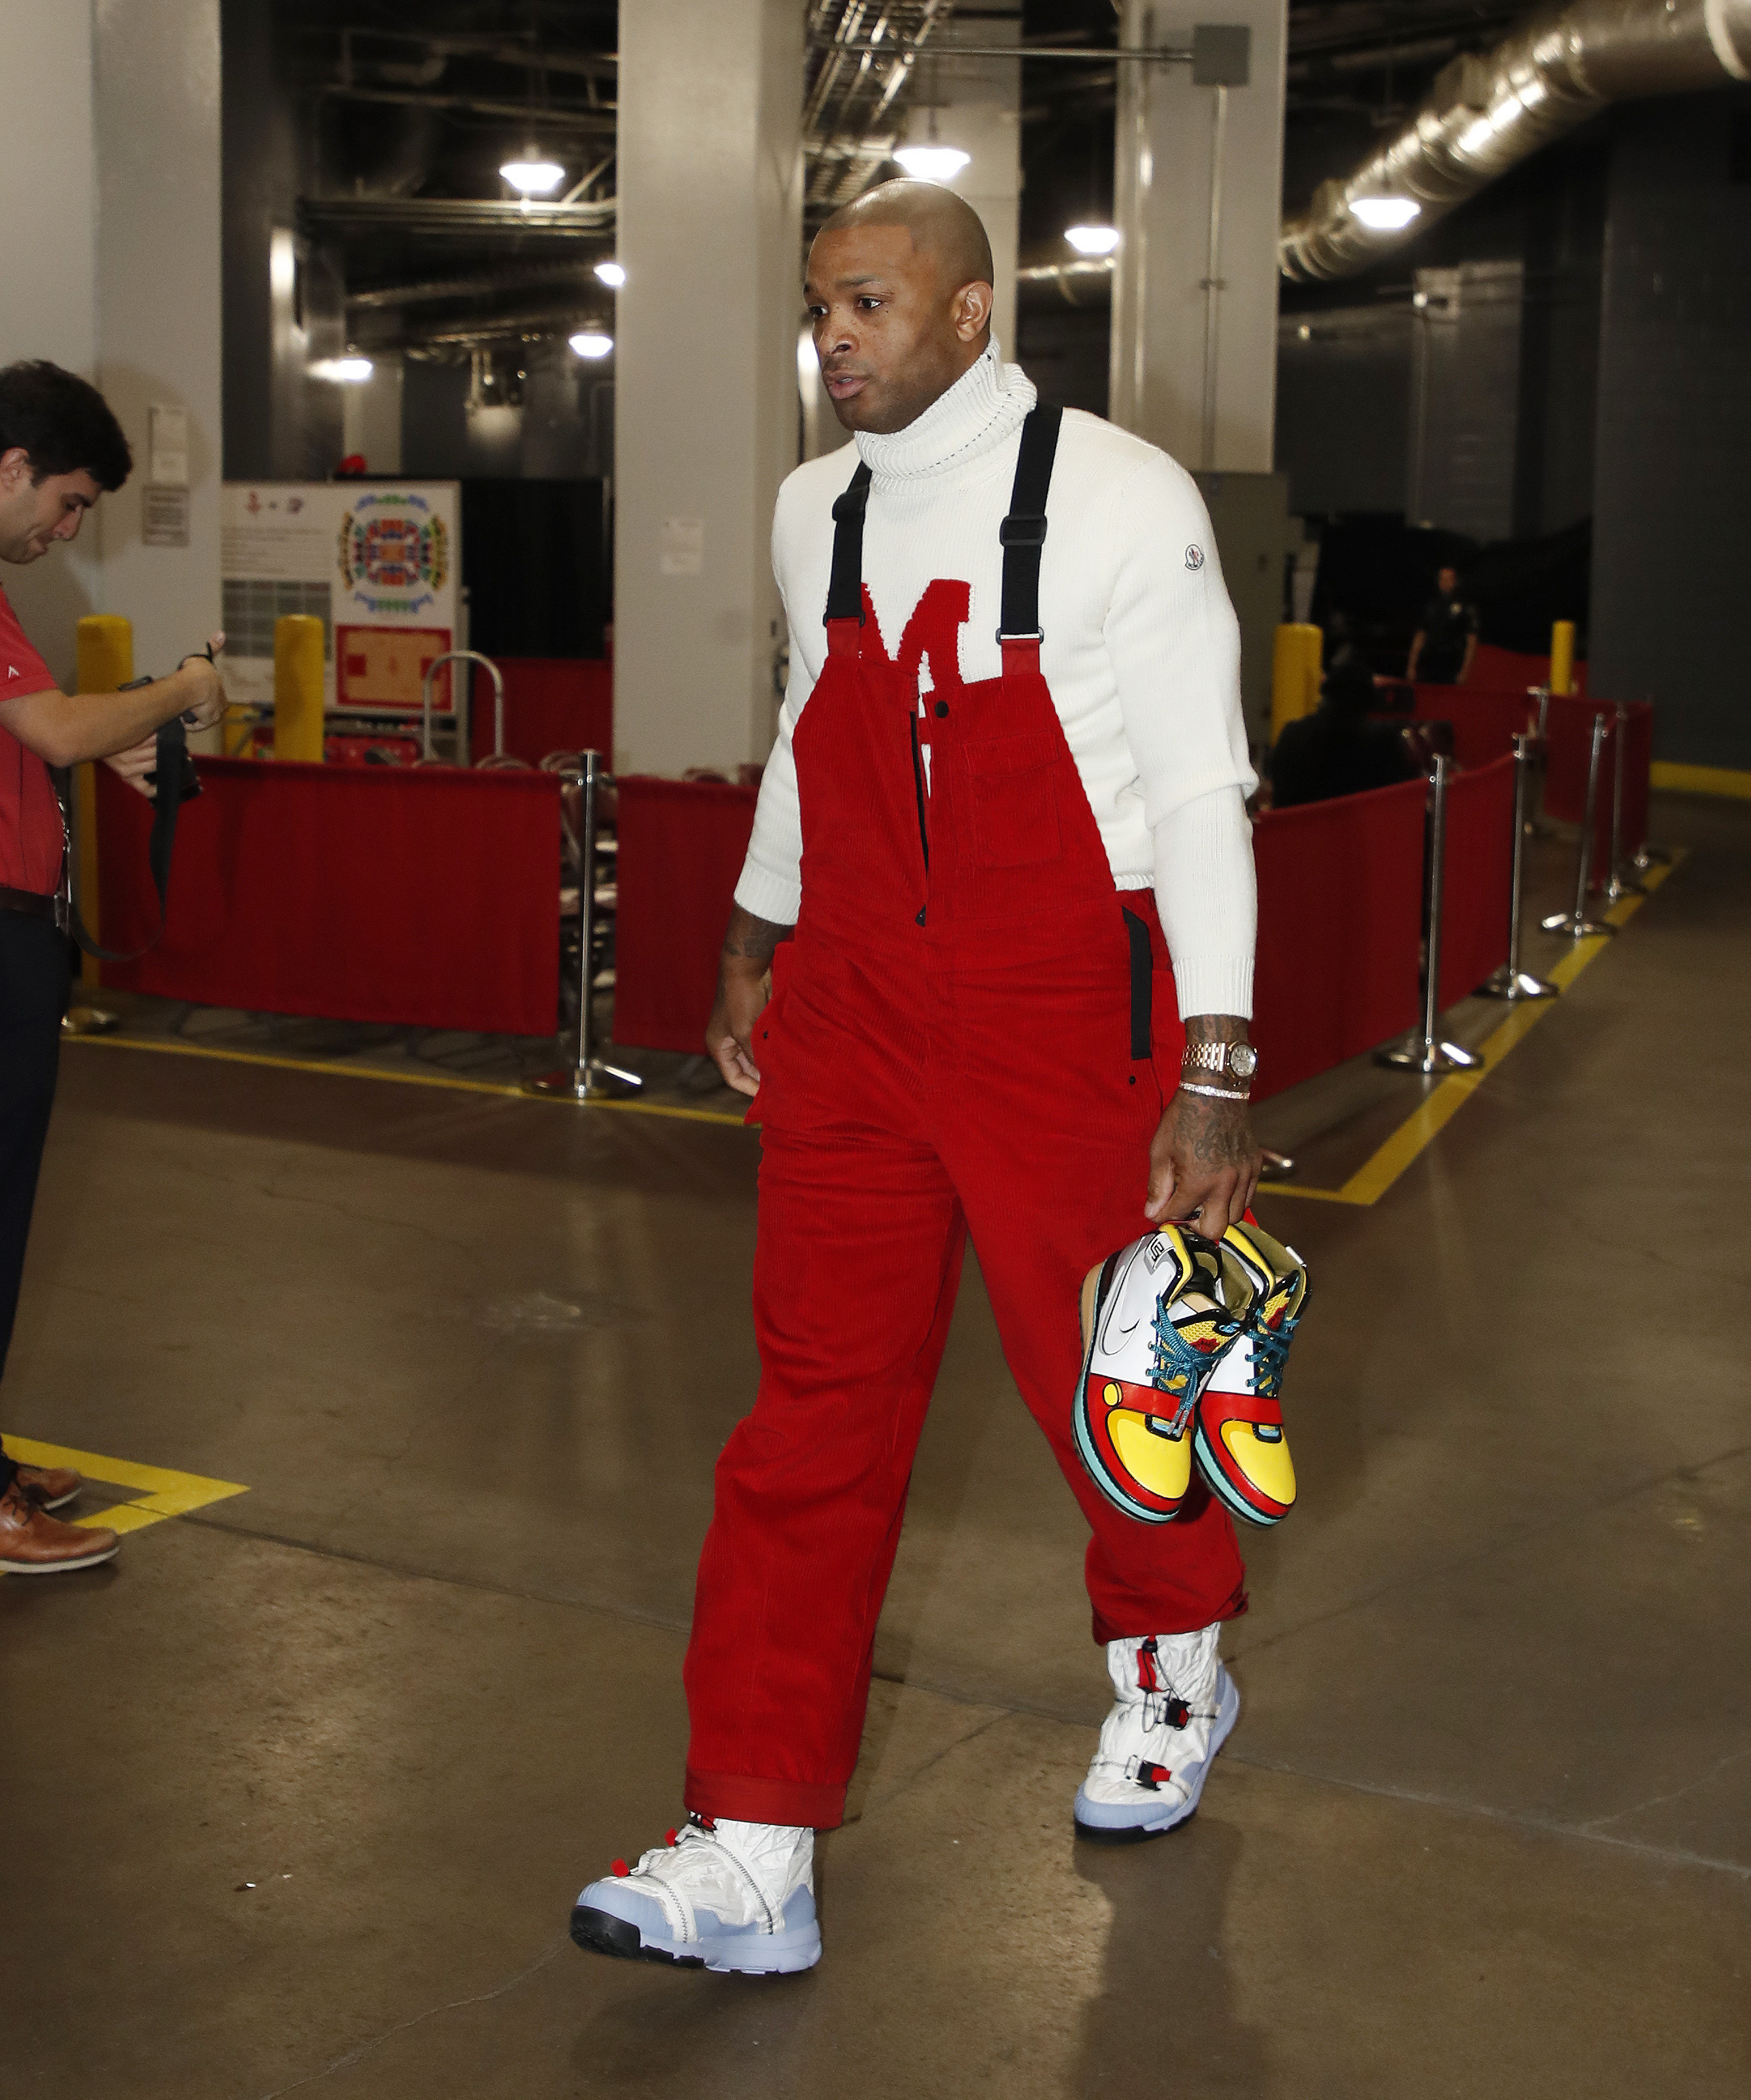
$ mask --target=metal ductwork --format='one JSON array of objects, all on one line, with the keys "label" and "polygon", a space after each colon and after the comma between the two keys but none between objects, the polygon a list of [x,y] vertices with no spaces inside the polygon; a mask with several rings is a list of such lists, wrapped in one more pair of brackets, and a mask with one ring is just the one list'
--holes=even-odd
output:
[{"label": "metal ductwork", "polygon": [[[1524,159],[1611,103],[1718,87],[1751,79],[1751,0],[1570,0],[1541,10],[1490,54],[1462,56],[1444,69],[1410,124],[1345,178],[1321,184],[1309,210],[1283,223],[1279,252],[1282,275],[1299,281],[1337,279],[1366,270]],[[1400,232],[1369,230],[1353,214],[1351,201],[1373,197],[1410,198],[1422,205],[1420,214]]]}]

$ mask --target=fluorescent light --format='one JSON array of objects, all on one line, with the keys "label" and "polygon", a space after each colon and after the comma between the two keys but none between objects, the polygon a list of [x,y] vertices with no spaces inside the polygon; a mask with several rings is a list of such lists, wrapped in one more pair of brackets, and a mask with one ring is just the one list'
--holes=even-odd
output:
[{"label": "fluorescent light", "polygon": [[1117,228],[1102,225],[1077,225],[1067,228],[1064,237],[1078,253],[1085,256],[1104,257],[1112,254],[1120,245],[1121,236]]},{"label": "fluorescent light", "polygon": [[621,288],[626,281],[626,271],[618,262],[611,259],[600,262],[594,266],[593,274],[604,285],[615,289]]},{"label": "fluorescent light", "polygon": [[330,382],[346,384],[358,384],[370,381],[373,372],[373,364],[369,359],[355,355],[348,355],[339,358],[319,361],[310,367],[311,376]]},{"label": "fluorescent light", "polygon": [[565,177],[565,168],[552,162],[530,157],[508,161],[500,168],[501,177],[526,196],[549,195]]},{"label": "fluorescent light", "polygon": [[1374,231],[1399,231],[1409,224],[1420,213],[1421,205],[1412,199],[1388,196],[1369,196],[1348,200],[1348,210],[1363,225]]},{"label": "fluorescent light", "polygon": [[958,148],[935,144],[907,146],[897,150],[893,157],[912,178],[930,181],[946,181],[970,163],[971,155]]},{"label": "fluorescent light", "polygon": [[611,355],[614,348],[614,339],[611,335],[593,331],[583,331],[569,337],[569,346],[580,358],[593,360],[603,359]]}]

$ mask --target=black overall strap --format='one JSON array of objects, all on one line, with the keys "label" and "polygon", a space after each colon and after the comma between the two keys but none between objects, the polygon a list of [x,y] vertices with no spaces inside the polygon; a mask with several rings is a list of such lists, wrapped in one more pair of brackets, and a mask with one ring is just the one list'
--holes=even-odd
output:
[{"label": "black overall strap", "polygon": [[1043,638],[1039,615],[1039,580],[1043,548],[1047,530],[1046,505],[1063,413],[1061,408],[1041,405],[1030,412],[1023,425],[1008,514],[1001,523],[999,536],[1003,551],[1000,620],[996,637],[1000,645],[1025,642],[1037,646]]},{"label": "black overall strap", "polygon": [[[148,864],[158,902],[158,925],[143,947],[126,952],[101,946],[87,929],[72,889],[71,841],[64,791],[60,790],[64,848],[61,877],[55,902],[56,921],[88,955],[102,961],[126,962],[141,959],[162,935],[167,916],[167,893],[178,820],[182,804],[201,792],[193,760],[187,750],[185,725],[180,717],[172,717],[156,731],[156,766],[146,778],[154,788],[154,814],[148,842]],[[123,690],[154,682],[141,677]]]},{"label": "black overall strap", "polygon": [[866,505],[871,477],[869,465],[860,463],[848,487],[832,504],[835,532],[830,584],[823,621],[829,626],[839,620],[862,623],[862,547]]}]

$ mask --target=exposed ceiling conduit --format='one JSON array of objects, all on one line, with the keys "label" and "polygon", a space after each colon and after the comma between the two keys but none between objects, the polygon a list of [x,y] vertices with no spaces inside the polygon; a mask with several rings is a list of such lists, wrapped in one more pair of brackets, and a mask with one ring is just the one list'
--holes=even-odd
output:
[{"label": "exposed ceiling conduit", "polygon": [[[1321,184],[1308,211],[1285,221],[1279,239],[1281,274],[1301,281],[1335,279],[1366,270],[1517,164],[1612,102],[1713,88],[1751,79],[1751,0],[1570,0],[1540,11],[1489,55],[1455,59],[1407,126],[1344,179]],[[1350,202],[1370,196],[1415,199],[1422,211],[1401,232],[1371,232],[1354,216]]]}]

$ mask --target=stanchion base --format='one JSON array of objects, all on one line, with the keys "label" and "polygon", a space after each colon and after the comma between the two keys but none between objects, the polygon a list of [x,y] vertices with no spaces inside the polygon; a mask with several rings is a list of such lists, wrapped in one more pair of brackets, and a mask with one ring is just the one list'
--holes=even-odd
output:
[{"label": "stanchion base", "polygon": [[1552,915],[1540,921],[1542,931],[1563,934],[1577,940],[1600,935],[1615,935],[1620,929],[1608,922],[1598,922],[1571,913]]},{"label": "stanchion base", "polygon": [[1395,1047],[1376,1052],[1376,1063],[1395,1069],[1412,1070],[1425,1075],[1478,1068],[1483,1061],[1478,1055],[1444,1040],[1431,1042],[1418,1033]]},{"label": "stanchion base", "polygon": [[121,1016],[112,1012],[86,1007],[73,1007],[64,1016],[60,1025],[62,1035],[72,1037],[104,1035],[118,1030],[121,1025]]},{"label": "stanchion base", "polygon": [[643,1086],[641,1076],[593,1057],[586,1065],[561,1068],[523,1082],[523,1092],[536,1095],[567,1096],[579,1102],[615,1098]]},{"label": "stanchion base", "polygon": [[1627,879],[1620,873],[1614,873],[1607,883],[1596,893],[1612,902],[1633,896],[1644,896],[1648,893],[1643,884]]},{"label": "stanchion base", "polygon": [[1267,1149],[1262,1149],[1259,1178],[1261,1181],[1280,1180],[1292,1176],[1296,1167],[1294,1157]]},{"label": "stanchion base", "polygon": [[1478,989],[1480,995],[1515,1004],[1558,996],[1559,987],[1524,971],[1511,973],[1505,964],[1496,970]]}]

